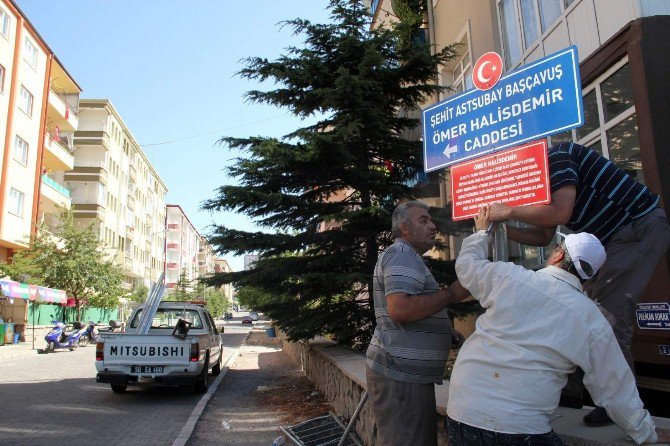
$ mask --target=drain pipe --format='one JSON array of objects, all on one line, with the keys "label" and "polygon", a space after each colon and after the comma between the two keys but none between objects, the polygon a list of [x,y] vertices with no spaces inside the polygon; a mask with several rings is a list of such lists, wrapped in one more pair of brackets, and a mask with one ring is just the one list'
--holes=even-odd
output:
[{"label": "drain pipe", "polygon": [[[428,26],[428,35],[431,55],[436,55],[436,43],[434,21],[434,9],[433,0],[426,0],[427,4]],[[440,102],[440,95],[439,90],[436,94],[436,98],[435,102]],[[439,86],[439,72],[436,75],[436,82]]]}]

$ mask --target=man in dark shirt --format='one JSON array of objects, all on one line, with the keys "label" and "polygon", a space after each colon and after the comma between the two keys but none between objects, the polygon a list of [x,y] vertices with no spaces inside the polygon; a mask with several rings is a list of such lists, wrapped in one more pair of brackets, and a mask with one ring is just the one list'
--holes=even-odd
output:
[{"label": "man in dark shirt", "polygon": [[[659,197],[604,157],[591,149],[574,143],[561,143],[551,148],[548,155],[552,200],[550,204],[512,207],[499,203],[492,205],[490,218],[494,221],[518,220],[535,226],[528,228],[507,227],[507,234],[510,239],[526,245],[544,246],[550,243],[558,225],[564,225],[574,232],[588,232],[597,236],[606,248],[607,260],[597,276],[584,285],[585,291],[597,302],[610,323],[626,360],[634,372],[634,366],[630,348],[633,335],[633,318],[636,304],[659,261],[666,251],[670,242],[670,230],[665,212],[658,207]],[[600,426],[612,423],[603,408],[597,408],[583,418],[590,426]],[[581,395],[574,394],[566,396],[581,399]]]}]

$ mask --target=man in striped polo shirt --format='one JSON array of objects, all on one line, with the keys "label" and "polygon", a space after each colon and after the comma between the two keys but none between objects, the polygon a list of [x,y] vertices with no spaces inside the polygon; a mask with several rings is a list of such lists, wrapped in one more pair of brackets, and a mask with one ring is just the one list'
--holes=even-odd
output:
[{"label": "man in striped polo shirt", "polygon": [[[496,221],[515,220],[535,225],[529,228],[507,227],[507,237],[525,245],[544,246],[552,242],[557,225],[564,225],[574,232],[588,232],[597,236],[606,248],[607,260],[596,277],[585,283],[584,288],[591,298],[596,301],[612,326],[614,333],[629,366],[634,373],[633,357],[630,349],[633,335],[633,321],[636,304],[660,259],[665,253],[670,242],[670,230],[665,212],[658,207],[659,197],[606,158],[589,148],[573,143],[561,143],[549,149],[548,157],[552,200],[550,204],[512,207],[497,202],[491,209],[491,220]],[[604,409],[598,407],[583,418],[587,425],[600,426],[612,423]],[[581,406],[581,387],[577,390],[573,384],[566,389],[565,400],[567,405]]]},{"label": "man in striped polo shirt", "polygon": [[373,278],[376,327],[367,352],[366,369],[367,389],[377,427],[378,444],[385,446],[427,445],[434,446],[437,442],[437,424],[434,383],[441,383],[453,335],[462,339],[462,335],[454,333],[445,307],[450,303],[464,299],[470,293],[456,283],[447,290],[441,290],[423,260],[422,254],[434,247],[437,230],[428,213],[428,205],[417,201],[411,201],[399,205],[392,214],[392,235],[396,242],[382,252],[377,261]]}]

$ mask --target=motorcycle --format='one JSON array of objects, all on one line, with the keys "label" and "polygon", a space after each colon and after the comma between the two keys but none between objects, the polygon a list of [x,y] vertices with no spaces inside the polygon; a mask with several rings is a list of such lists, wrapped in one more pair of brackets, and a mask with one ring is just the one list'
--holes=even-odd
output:
[{"label": "motorcycle", "polygon": [[89,343],[93,343],[97,342],[99,335],[99,331],[96,324],[92,321],[89,321],[83,334],[79,339],[78,345],[82,347],[86,347]]},{"label": "motorcycle", "polygon": [[47,344],[43,352],[46,353],[52,352],[58,349],[62,349],[66,348],[72,351],[78,347],[80,339],[86,330],[80,322],[73,322],[73,330],[69,331],[66,331],[66,324],[58,321],[52,321],[55,325],[45,337]]}]

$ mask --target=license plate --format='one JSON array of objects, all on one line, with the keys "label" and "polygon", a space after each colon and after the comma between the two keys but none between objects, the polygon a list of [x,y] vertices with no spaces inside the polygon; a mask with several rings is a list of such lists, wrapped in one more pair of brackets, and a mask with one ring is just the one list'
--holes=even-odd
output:
[{"label": "license plate", "polygon": [[163,366],[132,366],[131,369],[131,373],[163,373]]}]

